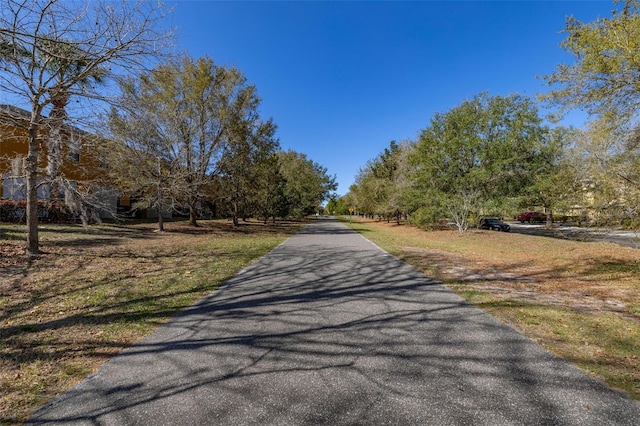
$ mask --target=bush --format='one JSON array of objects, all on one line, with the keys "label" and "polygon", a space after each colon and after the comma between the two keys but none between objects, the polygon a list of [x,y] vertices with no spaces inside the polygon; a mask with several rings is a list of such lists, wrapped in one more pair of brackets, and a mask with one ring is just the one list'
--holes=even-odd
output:
[{"label": "bush", "polygon": [[[66,207],[63,202],[55,201],[50,202],[46,201],[38,201],[38,217],[40,222],[64,222],[73,221],[75,217]],[[26,210],[27,204],[26,200],[18,200],[4,199],[0,201],[0,222],[7,222],[26,223]]]},{"label": "bush", "polygon": [[407,217],[409,223],[423,229],[446,229],[450,228],[448,221],[439,209],[429,206],[422,206]]},{"label": "bush", "polygon": [[623,229],[632,230],[640,230],[640,217],[636,217],[632,218],[626,218],[622,220],[621,225]]},{"label": "bush", "polygon": [[554,214],[553,217],[553,221],[556,222],[566,223],[567,222],[573,222],[577,223],[581,221],[581,220],[580,216],[559,214]]}]

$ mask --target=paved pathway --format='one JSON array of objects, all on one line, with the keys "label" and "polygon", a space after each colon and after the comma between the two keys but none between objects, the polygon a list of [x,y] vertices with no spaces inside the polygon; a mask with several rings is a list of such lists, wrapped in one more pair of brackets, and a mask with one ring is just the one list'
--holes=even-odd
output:
[{"label": "paved pathway", "polygon": [[567,425],[639,425],[640,404],[610,390],[509,328],[336,222],[321,220],[311,225],[228,282],[222,289],[207,297],[134,346],[103,365],[98,372],[33,415],[30,424],[181,425],[505,425],[532,424]]}]

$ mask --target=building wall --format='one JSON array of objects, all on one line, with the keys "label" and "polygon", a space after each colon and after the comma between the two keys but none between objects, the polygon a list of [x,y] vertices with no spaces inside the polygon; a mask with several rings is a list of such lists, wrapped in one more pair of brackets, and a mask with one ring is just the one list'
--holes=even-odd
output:
[{"label": "building wall", "polygon": [[[0,105],[0,198],[25,199],[26,195],[21,169],[21,165],[28,152],[28,129],[30,113],[12,106]],[[62,163],[60,174],[72,182],[90,182],[95,185],[94,195],[115,212],[117,196],[114,189],[109,187],[108,182],[104,182],[105,170],[101,167],[97,154],[97,137],[89,133],[73,127],[67,127],[63,130]],[[46,126],[41,126],[38,163],[39,168],[45,169],[47,160],[47,131]],[[50,199],[50,191],[48,185],[44,184],[38,190],[39,198],[46,200]],[[101,216],[106,216],[105,212],[101,212]]]}]

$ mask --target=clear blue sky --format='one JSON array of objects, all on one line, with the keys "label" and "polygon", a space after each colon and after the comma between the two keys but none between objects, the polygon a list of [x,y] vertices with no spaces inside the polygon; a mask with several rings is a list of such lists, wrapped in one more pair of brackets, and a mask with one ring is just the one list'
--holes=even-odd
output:
[{"label": "clear blue sky", "polygon": [[539,76],[552,73],[558,63],[574,60],[559,47],[566,16],[572,15],[583,21],[591,21],[600,16],[609,16],[614,6],[611,1],[517,1],[327,2],[231,2],[174,0],[173,25],[178,28],[178,45],[195,58],[207,55],[219,64],[237,66],[256,87],[262,99],[261,116],[272,117],[279,127],[278,134],[282,148],[301,152],[328,169],[328,173],[337,177],[339,195],[346,193],[360,167],[383,150],[393,140],[415,139],[436,112],[444,112],[481,92],[499,95],[518,93],[530,96],[548,90]]}]

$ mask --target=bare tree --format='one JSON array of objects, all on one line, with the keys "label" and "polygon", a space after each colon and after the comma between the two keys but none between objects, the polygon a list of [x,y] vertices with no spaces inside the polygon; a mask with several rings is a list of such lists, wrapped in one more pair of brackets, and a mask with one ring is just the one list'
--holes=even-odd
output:
[{"label": "bare tree", "polygon": [[[177,202],[189,209],[190,225],[197,226],[198,207],[204,202],[210,201],[220,189],[221,159],[225,152],[233,152],[234,164],[241,160],[251,160],[247,157],[256,151],[241,153],[241,149],[271,142],[274,125],[270,122],[260,123],[257,111],[259,100],[254,87],[248,84],[243,74],[236,68],[216,65],[209,57],[194,59],[184,56],[158,66],[138,79],[121,80],[123,99],[122,104],[128,108],[114,111],[109,115],[109,130],[116,140],[152,158],[159,158],[163,170],[146,167],[137,167],[130,169],[133,173],[128,178],[132,186],[148,179],[159,184],[153,189],[147,185],[142,194],[149,201],[173,198],[172,204],[176,206]],[[225,165],[229,167],[230,158],[227,154]],[[158,190],[164,195],[158,199]]]},{"label": "bare tree", "polygon": [[[104,92],[90,82],[96,78],[107,79],[119,73],[142,69],[163,50],[171,34],[161,26],[164,10],[159,3],[147,2],[112,1],[98,0],[89,2],[68,0],[2,0],[0,11],[0,89],[30,111],[28,130],[28,152],[25,162],[27,201],[27,251],[30,256],[39,252],[37,205],[37,189],[46,173],[38,168],[45,125],[52,124],[54,140],[56,130],[66,118],[65,109],[71,98],[108,100]],[[57,166],[54,152],[49,172],[53,173]]]},{"label": "bare tree", "polygon": [[131,207],[135,209],[154,208],[158,213],[158,232],[164,232],[163,213],[177,209],[178,197],[182,192],[179,188],[179,182],[185,178],[180,160],[180,143],[171,124],[183,122],[179,109],[164,105],[159,96],[159,90],[154,79],[146,74],[139,78],[125,78],[120,80],[122,98],[117,109],[113,107],[106,118],[105,124],[109,147],[103,154],[103,161],[119,166],[109,169],[110,179],[124,192],[134,196],[135,200]]}]

